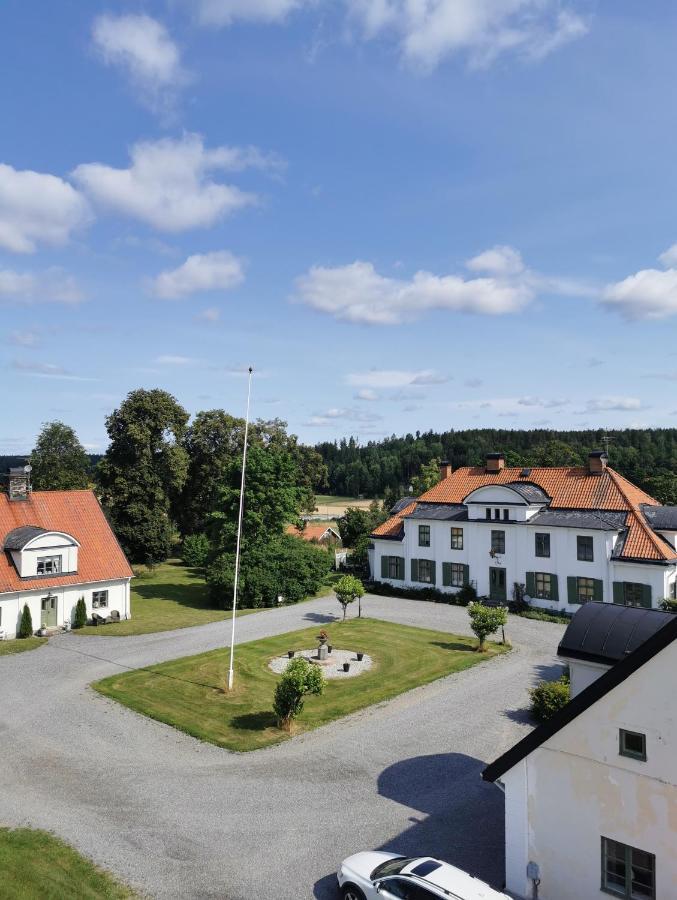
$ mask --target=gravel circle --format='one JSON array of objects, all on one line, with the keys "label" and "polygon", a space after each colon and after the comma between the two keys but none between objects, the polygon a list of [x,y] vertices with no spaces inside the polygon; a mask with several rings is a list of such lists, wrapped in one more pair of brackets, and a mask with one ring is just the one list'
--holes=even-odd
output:
[{"label": "gravel circle", "polygon": [[[361,661],[357,661],[356,651],[333,648],[332,652],[326,661],[320,663],[317,657],[317,648],[297,650],[294,658],[302,657],[321,667],[326,679],[341,679],[359,676],[372,667],[372,658],[365,653]],[[283,674],[291,660],[286,653],[285,655],[272,658],[268,667],[276,674]],[[343,671],[343,663],[350,663],[350,668],[348,672]]]}]

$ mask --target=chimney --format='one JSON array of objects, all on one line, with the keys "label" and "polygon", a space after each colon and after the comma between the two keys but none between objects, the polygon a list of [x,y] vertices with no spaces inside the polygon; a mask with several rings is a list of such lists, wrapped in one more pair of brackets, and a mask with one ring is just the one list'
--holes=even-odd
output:
[{"label": "chimney", "polygon": [[503,453],[491,453],[486,455],[486,473],[497,473],[505,467],[505,458]]},{"label": "chimney", "polygon": [[452,466],[449,460],[442,460],[440,463],[440,480],[443,480],[451,476],[452,472]]},{"label": "chimney", "polygon": [[600,450],[596,450],[589,453],[588,460],[588,469],[591,474],[603,474],[608,464],[608,455],[606,451]]},{"label": "chimney", "polygon": [[25,501],[29,499],[31,491],[30,473],[32,468],[29,464],[25,466],[10,468],[8,476],[9,487],[8,494],[10,501]]}]

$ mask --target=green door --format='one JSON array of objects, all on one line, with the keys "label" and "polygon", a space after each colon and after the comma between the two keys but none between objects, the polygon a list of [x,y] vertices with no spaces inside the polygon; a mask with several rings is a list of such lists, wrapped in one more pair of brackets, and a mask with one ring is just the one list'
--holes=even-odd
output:
[{"label": "green door", "polygon": [[497,567],[490,567],[490,576],[489,580],[490,586],[490,599],[493,601],[504,602],[507,600],[506,581],[506,569]]},{"label": "green door", "polygon": [[57,623],[57,597],[51,595],[41,599],[41,626],[54,627]]}]

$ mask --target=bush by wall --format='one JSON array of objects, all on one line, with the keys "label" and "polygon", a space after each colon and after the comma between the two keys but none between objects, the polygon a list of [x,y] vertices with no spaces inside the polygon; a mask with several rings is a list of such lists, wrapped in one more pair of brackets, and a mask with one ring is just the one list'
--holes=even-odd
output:
[{"label": "bush by wall", "polygon": [[551,718],[570,701],[570,683],[567,674],[554,681],[543,681],[529,691],[531,699],[531,710],[534,717],[540,722],[545,722]]},{"label": "bush by wall", "polygon": [[87,623],[87,616],[86,605],[84,597],[80,597],[77,602],[72,626],[75,630],[84,627]]},{"label": "bush by wall", "polygon": [[386,596],[400,597],[406,599],[422,600],[461,606],[466,606],[475,599],[476,593],[470,585],[454,594],[444,592],[432,587],[418,589],[399,587],[377,581],[365,583],[365,590],[369,593]]},{"label": "bush by wall", "polygon": [[33,636],[33,628],[31,612],[27,604],[24,604],[20,624],[18,635],[19,638],[27,638]]},{"label": "bush by wall", "polygon": [[677,614],[677,599],[666,598],[661,601],[659,605],[662,610],[673,613]]}]

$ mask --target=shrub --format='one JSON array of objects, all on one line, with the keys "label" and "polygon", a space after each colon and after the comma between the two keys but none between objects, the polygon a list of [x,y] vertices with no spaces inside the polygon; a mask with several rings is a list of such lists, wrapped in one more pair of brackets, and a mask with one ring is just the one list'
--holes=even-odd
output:
[{"label": "shrub", "polygon": [[[364,593],[364,588],[362,582],[352,575],[344,575],[337,582],[335,588],[336,597],[343,610],[343,618],[345,621],[347,608],[349,604],[362,597]],[[361,616],[361,605],[358,616]]]},{"label": "shrub", "polygon": [[322,670],[302,657],[297,657],[289,663],[275,690],[273,708],[280,727],[290,731],[292,722],[302,711],[304,704],[304,697],[309,694],[321,695],[324,688],[324,676]]},{"label": "shrub", "polygon": [[664,598],[659,605],[662,610],[673,613],[677,614],[677,599],[668,598]]},{"label": "shrub", "polygon": [[527,607],[525,610],[510,610],[517,615],[524,618],[561,624],[567,624],[571,621],[572,615],[564,612],[550,611]]},{"label": "shrub", "polygon": [[33,636],[33,626],[31,613],[27,603],[24,605],[21,617],[18,635],[19,638],[27,638]]},{"label": "shrub", "polygon": [[486,637],[495,632],[507,623],[507,611],[506,607],[492,607],[486,606],[480,602],[473,602],[468,607],[468,612],[470,617],[471,627],[478,639],[478,651],[483,653],[485,646]]},{"label": "shrub", "polygon": [[540,722],[544,722],[550,719],[570,701],[570,683],[567,674],[554,681],[543,681],[529,691],[531,699],[531,708],[533,716]]},{"label": "shrub", "polygon": [[201,568],[206,565],[210,551],[210,543],[208,537],[204,534],[200,533],[186,536],[183,542],[182,557],[185,566]]},{"label": "shrub", "polygon": [[87,614],[84,596],[82,596],[77,600],[72,628],[77,629],[84,627],[87,623]]},{"label": "shrub", "polygon": [[[379,581],[370,581],[365,586],[365,590],[373,594],[440,603],[452,605],[467,606],[470,601],[464,602],[463,588],[455,593],[444,592],[433,587],[419,588],[409,588],[399,587]],[[471,599],[475,599],[475,592],[471,585],[467,587],[474,593]]]},{"label": "shrub", "polygon": [[453,596],[453,599],[448,602],[458,605],[466,607],[471,603],[477,600],[477,590],[470,584],[466,584]]}]

